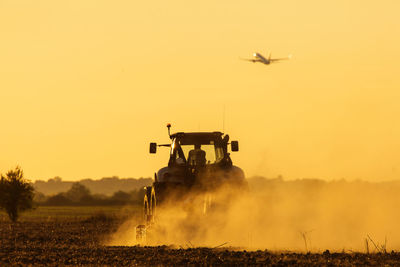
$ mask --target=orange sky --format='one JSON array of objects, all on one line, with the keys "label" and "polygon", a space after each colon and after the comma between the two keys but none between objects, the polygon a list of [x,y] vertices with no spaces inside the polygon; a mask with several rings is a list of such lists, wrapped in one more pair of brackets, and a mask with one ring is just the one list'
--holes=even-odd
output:
[{"label": "orange sky", "polygon": [[[0,173],[20,164],[29,179],[46,179],[56,176],[69,180],[110,176],[131,177],[150,176],[167,161],[167,151],[154,155],[147,154],[149,141],[168,142],[165,126],[167,122],[173,123],[173,131],[207,131],[222,130],[223,105],[226,109],[226,132],[239,141],[241,151],[232,155],[234,162],[243,168],[247,176],[260,175],[271,177],[281,174],[286,178],[318,177],[325,179],[363,179],[376,181],[398,179],[400,175],[400,74],[398,66],[400,59],[400,21],[398,17],[400,2],[396,0],[330,1],[191,1],[30,1],[0,0]],[[249,57],[254,51],[279,57],[293,54],[293,60],[269,66],[242,61],[238,57]]]}]

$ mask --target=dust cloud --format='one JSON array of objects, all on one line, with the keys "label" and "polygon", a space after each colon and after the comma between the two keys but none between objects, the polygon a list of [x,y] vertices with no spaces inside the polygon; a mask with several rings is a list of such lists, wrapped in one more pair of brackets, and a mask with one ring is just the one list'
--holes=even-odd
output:
[{"label": "dust cloud", "polygon": [[[216,247],[221,245],[249,249],[257,249],[303,251],[323,251],[327,249],[334,251],[367,251],[400,250],[400,233],[398,225],[399,216],[398,209],[400,202],[400,182],[373,183],[358,181],[353,182],[339,181],[328,182],[315,179],[285,181],[281,178],[271,179],[256,177],[248,179],[250,189],[234,191],[224,188],[210,195],[198,195],[189,197],[179,205],[175,203],[165,205],[158,210],[155,224],[148,229],[146,245],[173,245],[184,248],[201,246]],[[110,245],[136,245],[135,226],[142,222],[135,218],[125,222],[111,238]],[[204,215],[205,199],[212,203]]]}]

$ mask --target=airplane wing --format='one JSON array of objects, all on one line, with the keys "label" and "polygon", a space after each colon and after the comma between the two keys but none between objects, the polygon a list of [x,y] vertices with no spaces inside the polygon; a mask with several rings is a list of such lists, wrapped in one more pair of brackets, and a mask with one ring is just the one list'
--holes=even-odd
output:
[{"label": "airplane wing", "polygon": [[285,58],[281,58],[269,59],[270,62],[275,62],[283,60],[287,60],[291,59],[292,56],[290,54],[289,56]]},{"label": "airplane wing", "polygon": [[283,60],[288,60],[291,58],[276,58],[274,59],[269,59],[270,62],[277,62]]}]

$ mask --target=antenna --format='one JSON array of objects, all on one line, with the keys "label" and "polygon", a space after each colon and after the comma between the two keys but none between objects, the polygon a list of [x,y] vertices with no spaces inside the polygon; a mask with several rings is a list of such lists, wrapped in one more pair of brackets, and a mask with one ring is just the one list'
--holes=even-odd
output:
[{"label": "antenna", "polygon": [[224,134],[225,130],[225,103],[223,106],[223,129],[222,131]]}]

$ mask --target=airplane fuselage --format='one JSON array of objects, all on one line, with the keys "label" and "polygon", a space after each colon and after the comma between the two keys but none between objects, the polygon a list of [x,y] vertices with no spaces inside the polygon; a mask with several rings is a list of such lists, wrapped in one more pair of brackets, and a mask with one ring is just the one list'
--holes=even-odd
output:
[{"label": "airplane fuselage", "polygon": [[254,62],[258,61],[262,63],[267,64],[267,65],[270,64],[270,61],[264,57],[260,54],[256,52],[256,53],[253,54],[253,56],[254,56],[256,60]]}]

